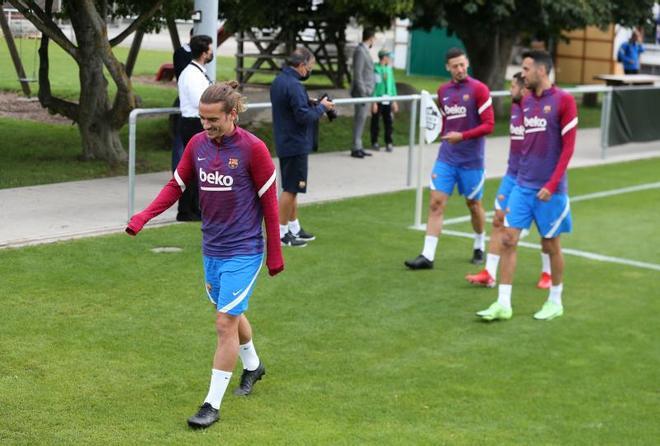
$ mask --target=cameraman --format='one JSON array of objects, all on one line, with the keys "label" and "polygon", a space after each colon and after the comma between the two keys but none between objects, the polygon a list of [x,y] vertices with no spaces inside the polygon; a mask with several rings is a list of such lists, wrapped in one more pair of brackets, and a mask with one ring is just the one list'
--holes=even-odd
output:
[{"label": "cameraman", "polygon": [[311,74],[315,60],[313,55],[307,48],[301,47],[294,50],[287,59],[286,65],[273,82],[270,89],[270,95],[272,106],[273,128],[276,150],[280,164],[282,192],[279,203],[280,237],[283,246],[304,246],[316,237],[303,230],[297,217],[297,193],[306,193],[308,164],[308,156],[313,146],[314,127],[325,112],[334,109],[334,104],[326,97],[322,98],[318,104],[311,102],[305,89],[301,82],[307,80]]}]

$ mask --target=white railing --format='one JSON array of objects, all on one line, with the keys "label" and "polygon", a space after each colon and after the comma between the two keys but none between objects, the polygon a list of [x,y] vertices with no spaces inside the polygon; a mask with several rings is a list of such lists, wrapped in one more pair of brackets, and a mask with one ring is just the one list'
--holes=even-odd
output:
[{"label": "white railing", "polygon": [[[181,113],[178,108],[154,108],[150,109],[134,109],[129,116],[129,136],[128,195],[128,219],[134,214],[135,193],[135,186],[136,142],[137,120],[139,116],[148,115],[175,114]],[[603,93],[601,109],[601,155],[604,159],[609,145],[608,135],[610,111],[611,107],[611,94],[614,87],[599,85],[586,85],[573,88],[567,88],[563,90],[574,95],[583,94]],[[412,186],[413,161],[415,142],[415,134],[417,125],[422,126],[421,119],[418,124],[418,110],[422,95],[415,94],[390,97],[389,101],[410,102],[411,106],[407,164],[407,186]],[[418,156],[417,193],[415,211],[415,225],[419,226],[421,222],[421,194],[422,190],[421,181],[422,158],[421,154],[422,142],[422,131],[419,133]],[[337,105],[348,105],[373,103],[382,101],[383,98],[365,97],[363,98],[354,98],[336,99],[332,101]],[[267,109],[273,105],[267,102],[247,104],[249,110]],[[491,97],[505,97],[510,95],[509,91],[491,91]],[[634,86],[630,87],[616,87],[616,91],[629,89],[660,88],[656,87]]]}]

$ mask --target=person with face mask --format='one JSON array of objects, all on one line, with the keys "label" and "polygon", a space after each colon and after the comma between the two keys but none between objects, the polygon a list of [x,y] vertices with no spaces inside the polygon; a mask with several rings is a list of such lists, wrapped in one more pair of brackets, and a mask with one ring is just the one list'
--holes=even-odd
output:
[{"label": "person with face mask", "polygon": [[[369,49],[372,47],[375,41],[375,30],[368,28],[363,29],[362,42],[357,46],[353,55],[353,74],[350,93],[352,97],[369,97],[373,95],[375,80],[374,66]],[[351,152],[351,156],[355,158],[363,158],[372,154],[363,151],[362,136],[367,117],[371,108],[368,104],[355,104],[353,132],[353,146]]]},{"label": "person with face mask", "polygon": [[316,238],[301,227],[297,213],[297,194],[307,192],[308,154],[312,151],[315,126],[327,110],[334,110],[334,104],[327,97],[317,102],[311,101],[302,82],[310,77],[315,60],[313,55],[307,48],[301,47],[294,50],[287,59],[286,65],[271,84],[270,95],[272,106],[273,128],[276,150],[280,164],[282,192],[279,205],[280,235],[282,245],[302,247]]},{"label": "person with face mask", "polygon": [[[199,116],[199,104],[202,94],[212,82],[207,75],[205,65],[213,59],[212,37],[204,35],[197,35],[192,37],[189,44],[191,51],[191,61],[183,70],[178,79],[177,84],[180,101],[181,118],[179,126],[182,142],[185,148],[194,135],[203,131]],[[177,217],[177,221],[199,221],[201,218],[199,206],[199,200],[196,187],[190,187],[184,193],[179,201]]]}]

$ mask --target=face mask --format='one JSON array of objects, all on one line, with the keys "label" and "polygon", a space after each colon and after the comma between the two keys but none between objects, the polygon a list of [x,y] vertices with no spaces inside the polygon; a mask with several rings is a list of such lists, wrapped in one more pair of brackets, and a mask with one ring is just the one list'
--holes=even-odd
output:
[{"label": "face mask", "polygon": [[211,52],[211,54],[207,60],[206,64],[207,62],[207,64],[211,62],[212,60],[213,62],[214,56]]}]

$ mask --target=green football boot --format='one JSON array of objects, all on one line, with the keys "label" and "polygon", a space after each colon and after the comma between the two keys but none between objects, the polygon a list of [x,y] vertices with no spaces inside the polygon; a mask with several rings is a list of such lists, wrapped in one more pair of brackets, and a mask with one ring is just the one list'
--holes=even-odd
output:
[{"label": "green football boot", "polygon": [[496,300],[488,309],[477,312],[476,315],[487,321],[498,320],[509,320],[512,316],[512,308],[506,308],[498,302]]},{"label": "green football boot", "polygon": [[541,310],[535,313],[533,317],[538,320],[551,320],[555,318],[559,317],[563,315],[563,306],[550,301],[546,301],[543,306]]}]

